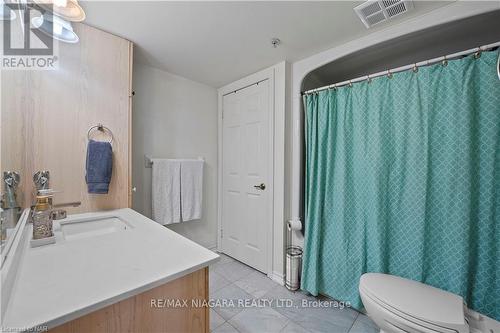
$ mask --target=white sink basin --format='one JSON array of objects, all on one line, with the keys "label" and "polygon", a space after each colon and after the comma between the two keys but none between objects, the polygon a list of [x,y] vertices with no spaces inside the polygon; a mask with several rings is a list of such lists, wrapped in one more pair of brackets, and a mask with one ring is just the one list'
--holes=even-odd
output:
[{"label": "white sink basin", "polygon": [[61,221],[61,230],[63,235],[66,240],[78,239],[92,237],[126,231],[132,228],[129,224],[118,217],[114,216],[109,216],[105,217],[100,217],[88,219]]}]

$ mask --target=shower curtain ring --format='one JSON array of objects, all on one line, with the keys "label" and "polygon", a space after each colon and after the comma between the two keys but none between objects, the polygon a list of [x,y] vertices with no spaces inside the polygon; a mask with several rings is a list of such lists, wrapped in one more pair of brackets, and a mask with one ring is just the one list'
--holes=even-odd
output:
[{"label": "shower curtain ring", "polygon": [[497,72],[498,78],[500,81],[500,53],[499,53],[497,61]]},{"label": "shower curtain ring", "polygon": [[370,84],[372,80],[370,76],[371,75],[367,75],[367,83]]},{"label": "shower curtain ring", "polygon": [[389,72],[387,74],[388,78],[390,78],[391,79],[393,75],[390,70],[386,71]]},{"label": "shower curtain ring", "polygon": [[481,57],[481,51],[482,53],[481,47],[478,47],[478,51],[474,53],[474,58],[477,59]]},{"label": "shower curtain ring", "polygon": [[413,72],[416,73],[418,72],[418,68],[416,62],[413,67]]},{"label": "shower curtain ring", "polygon": [[447,66],[448,62],[447,58],[445,57],[447,56],[442,57],[444,58],[442,62],[443,67],[444,66]]},{"label": "shower curtain ring", "polygon": [[351,80],[349,80],[349,87],[353,88],[351,87],[353,86]]}]

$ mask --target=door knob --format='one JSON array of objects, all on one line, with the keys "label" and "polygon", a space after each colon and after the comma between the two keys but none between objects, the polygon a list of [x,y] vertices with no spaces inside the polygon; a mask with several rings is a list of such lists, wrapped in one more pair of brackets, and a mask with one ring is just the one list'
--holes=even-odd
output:
[{"label": "door knob", "polygon": [[265,190],[266,187],[264,183],[259,184],[261,185],[254,185],[254,188],[261,190]]}]

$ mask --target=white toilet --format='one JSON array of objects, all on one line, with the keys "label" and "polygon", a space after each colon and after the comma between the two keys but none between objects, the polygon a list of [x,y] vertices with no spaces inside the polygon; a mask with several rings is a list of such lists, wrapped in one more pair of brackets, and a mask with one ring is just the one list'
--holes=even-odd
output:
[{"label": "white toilet", "polygon": [[380,332],[391,333],[470,333],[500,333],[500,323],[490,318],[468,309],[460,296],[422,283],[391,275],[376,273],[367,273],[361,276],[359,287],[360,295],[368,315],[380,328]]}]

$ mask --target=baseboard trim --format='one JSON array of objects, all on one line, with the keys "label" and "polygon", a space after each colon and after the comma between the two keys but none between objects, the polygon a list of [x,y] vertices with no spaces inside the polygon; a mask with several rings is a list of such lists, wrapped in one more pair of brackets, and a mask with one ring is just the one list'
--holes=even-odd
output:
[{"label": "baseboard trim", "polygon": [[212,245],[206,246],[204,247],[207,248],[207,249],[212,251],[215,252],[219,252],[217,248],[217,245],[213,244]]},{"label": "baseboard trim", "polygon": [[[271,272],[266,275],[270,278],[270,279],[282,286],[286,285],[285,284],[285,275],[277,272]],[[208,248],[208,249],[220,254],[225,254],[215,246],[214,247]],[[234,258],[232,258],[237,261],[239,260]]]},{"label": "baseboard trim", "polygon": [[276,272],[270,272],[268,275],[269,278],[274,281],[283,286],[284,286],[284,275]]}]

